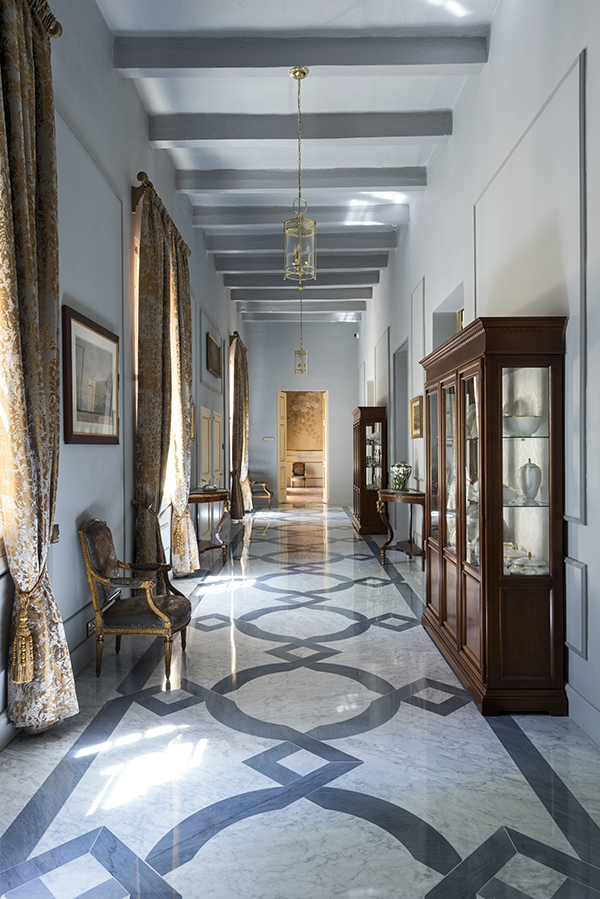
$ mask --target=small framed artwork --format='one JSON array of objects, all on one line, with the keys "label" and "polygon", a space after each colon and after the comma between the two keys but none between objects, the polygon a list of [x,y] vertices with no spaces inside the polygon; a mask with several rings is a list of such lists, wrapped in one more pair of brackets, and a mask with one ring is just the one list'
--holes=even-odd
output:
[{"label": "small framed artwork", "polygon": [[118,380],[119,362],[119,337],[68,306],[62,305],[63,345],[64,425],[64,443],[97,444],[119,444]]},{"label": "small framed artwork", "polygon": [[418,396],[410,400],[410,433],[411,439],[423,437],[423,396]]},{"label": "small framed artwork", "polygon": [[207,331],[207,370],[220,379],[222,377],[221,362],[221,344]]}]

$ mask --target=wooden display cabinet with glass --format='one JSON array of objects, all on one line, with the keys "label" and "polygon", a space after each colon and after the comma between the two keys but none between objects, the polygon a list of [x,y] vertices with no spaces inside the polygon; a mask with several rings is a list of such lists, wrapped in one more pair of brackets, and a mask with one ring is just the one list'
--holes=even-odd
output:
[{"label": "wooden display cabinet with glass", "polygon": [[421,361],[426,371],[426,436],[427,460],[426,525],[427,594],[423,625],[474,698],[482,714],[543,711],[558,715],[567,713],[563,666],[563,366],[565,317],[529,318],[485,318],[476,320]]},{"label": "wooden display cabinet with glass", "polygon": [[386,407],[357,407],[353,413],[354,420],[353,431],[353,524],[359,534],[388,533],[377,509],[378,491],[386,487],[387,458]]}]

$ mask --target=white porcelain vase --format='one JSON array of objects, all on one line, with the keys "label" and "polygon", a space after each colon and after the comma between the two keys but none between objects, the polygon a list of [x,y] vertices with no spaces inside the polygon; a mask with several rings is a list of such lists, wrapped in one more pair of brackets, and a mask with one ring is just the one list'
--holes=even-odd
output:
[{"label": "white porcelain vase", "polygon": [[412,467],[409,462],[401,461],[391,466],[391,472],[393,480],[394,489],[402,491],[406,490],[408,481],[412,471]]},{"label": "white porcelain vase", "polygon": [[519,482],[521,491],[526,500],[533,501],[539,490],[541,482],[542,474],[540,467],[534,463],[529,459],[527,463],[520,467],[519,472]]}]

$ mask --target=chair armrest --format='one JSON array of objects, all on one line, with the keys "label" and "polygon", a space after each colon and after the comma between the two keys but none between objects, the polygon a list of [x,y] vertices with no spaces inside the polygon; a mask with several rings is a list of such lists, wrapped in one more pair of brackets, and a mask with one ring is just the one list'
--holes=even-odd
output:
[{"label": "chair armrest", "polygon": [[154,581],[143,578],[121,577],[112,577],[107,579],[107,581],[110,586],[127,588],[139,588],[148,586],[154,586]]},{"label": "chair armrest", "polygon": [[156,562],[143,562],[126,564],[119,562],[120,567],[133,572],[150,572],[152,573],[160,571],[170,571],[172,566],[168,563]]}]

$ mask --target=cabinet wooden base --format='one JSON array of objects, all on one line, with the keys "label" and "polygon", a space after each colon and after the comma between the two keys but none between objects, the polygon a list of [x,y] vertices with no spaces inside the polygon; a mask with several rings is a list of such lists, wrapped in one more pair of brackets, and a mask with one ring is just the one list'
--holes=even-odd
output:
[{"label": "cabinet wooden base", "polygon": [[422,625],[462,683],[474,700],[480,713],[485,716],[492,716],[503,714],[547,713],[553,716],[568,716],[568,702],[564,688],[550,688],[528,689],[524,687],[496,689],[488,688],[482,679],[481,675],[453,645],[438,624],[430,619],[426,610],[422,617]]},{"label": "cabinet wooden base", "polygon": [[387,530],[383,524],[370,524],[366,525],[359,520],[356,516],[353,516],[352,522],[353,526],[359,535],[370,534],[386,534]]}]

